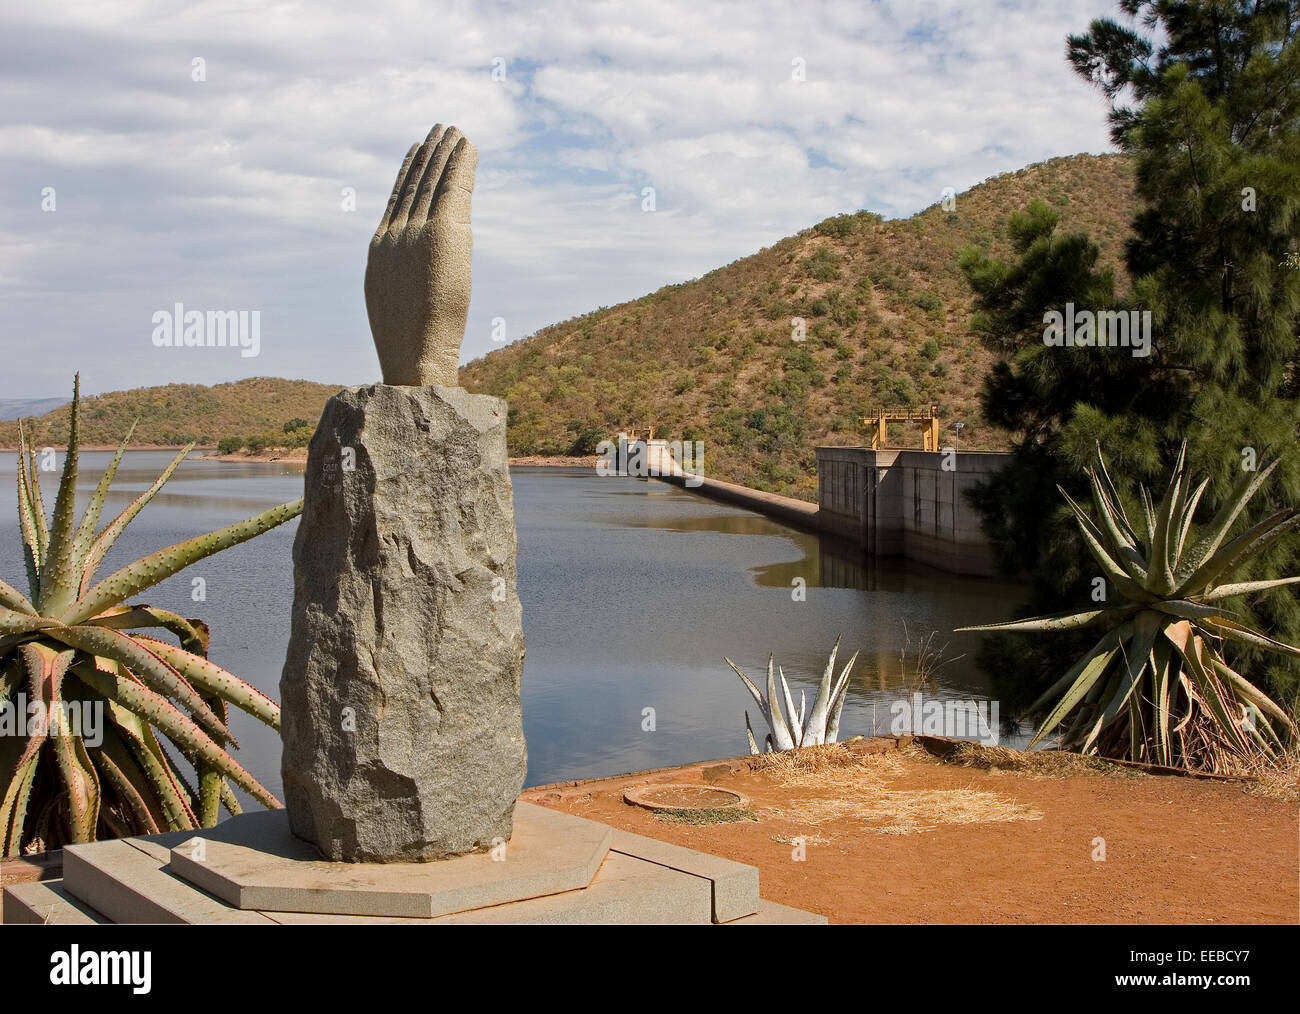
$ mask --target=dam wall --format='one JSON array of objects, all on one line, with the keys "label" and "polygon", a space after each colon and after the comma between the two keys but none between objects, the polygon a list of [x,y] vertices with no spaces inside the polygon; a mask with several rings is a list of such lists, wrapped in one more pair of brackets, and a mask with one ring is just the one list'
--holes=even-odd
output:
[{"label": "dam wall", "polygon": [[647,448],[653,476],[711,498],[731,503],[809,530],[838,537],[861,549],[867,558],[904,557],[959,576],[999,577],[977,515],[963,494],[989,474],[1004,468],[1008,455],[1000,452],[965,452],[894,449],[874,450],[863,447],[817,447],[818,500],[815,504],[697,475],[687,477],[677,466],[663,441],[649,441]]},{"label": "dam wall", "polygon": [[862,447],[820,447],[816,449],[818,477],[818,512],[824,528],[857,543],[869,557],[902,556],[954,574],[985,577],[997,577],[992,553],[980,527],[979,517],[963,495],[988,475],[1006,466],[1006,453],[873,449]]}]

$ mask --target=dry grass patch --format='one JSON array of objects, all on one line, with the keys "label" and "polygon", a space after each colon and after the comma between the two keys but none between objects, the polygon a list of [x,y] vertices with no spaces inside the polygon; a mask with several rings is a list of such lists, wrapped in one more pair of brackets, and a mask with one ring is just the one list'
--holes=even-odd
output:
[{"label": "dry grass patch", "polygon": [[1042,811],[1001,794],[972,788],[903,790],[889,788],[890,780],[905,773],[908,761],[894,753],[858,756],[833,745],[774,755],[759,769],[766,778],[796,797],[781,805],[760,808],[760,817],[816,827],[834,823],[862,824],[880,833],[902,835],[931,830],[940,825],[1003,822],[1042,819]]},{"label": "dry grass patch", "polygon": [[973,768],[994,773],[1012,773],[1031,778],[1061,778],[1085,775],[1112,777],[1141,778],[1150,777],[1147,773],[1137,768],[1111,762],[1099,757],[1047,750],[1027,752],[999,746],[985,746],[972,742],[958,742],[948,754],[938,757],[919,748],[915,750],[948,765]]},{"label": "dry grass patch", "polygon": [[664,822],[699,826],[747,821],[758,821],[758,817],[752,810],[742,807],[731,807],[729,808],[701,809],[680,808],[653,811],[653,815],[656,819]]},{"label": "dry grass patch", "polygon": [[777,843],[789,845],[826,845],[831,844],[832,839],[816,835],[772,835],[771,840]]},{"label": "dry grass patch", "polygon": [[1000,794],[971,788],[934,790],[882,790],[874,786],[864,786],[862,790],[852,795],[823,799],[807,799],[760,811],[762,816],[810,826],[819,826],[830,823],[849,822],[864,824],[881,833],[906,834],[931,830],[942,824],[963,824],[1005,822],[1042,819],[1043,814],[1036,808]]},{"label": "dry grass patch", "polygon": [[[1043,751],[1025,752],[998,746],[985,746],[972,742],[958,742],[943,757],[918,747],[909,748],[904,755],[920,757],[946,765],[974,768],[993,774],[1011,774],[1032,779],[1092,776],[1138,779],[1153,777],[1151,773],[1139,767],[1098,757],[1060,751]],[[1239,783],[1247,794],[1290,802],[1300,802],[1300,752],[1291,749],[1279,762],[1262,761],[1252,764],[1230,763],[1219,779]],[[1198,772],[1187,772],[1186,777],[1198,777]]]},{"label": "dry grass patch", "polygon": [[1246,784],[1246,791],[1252,795],[1292,802],[1300,802],[1300,755],[1293,750],[1287,753],[1279,765],[1271,766],[1263,766],[1255,771],[1252,780]]},{"label": "dry grass patch", "polygon": [[761,765],[758,769],[766,778],[783,787],[828,789],[832,791],[854,789],[867,780],[878,781],[883,778],[901,775],[905,770],[905,762],[894,753],[858,755],[852,753],[839,744],[833,744],[763,755]]}]

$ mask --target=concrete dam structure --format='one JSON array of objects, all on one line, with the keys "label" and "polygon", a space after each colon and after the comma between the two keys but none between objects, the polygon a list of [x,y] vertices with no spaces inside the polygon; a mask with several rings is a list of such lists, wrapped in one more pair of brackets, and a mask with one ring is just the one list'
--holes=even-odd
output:
[{"label": "concrete dam structure", "polygon": [[1004,468],[1008,455],[1000,452],[961,452],[849,447],[817,447],[818,489],[818,528],[856,542],[869,557],[899,556],[962,576],[997,577],[994,561],[976,514],[964,494],[989,474]]},{"label": "concrete dam structure", "polygon": [[705,477],[698,473],[689,477],[679,467],[664,440],[643,441],[642,472],[710,497],[741,506],[802,528],[836,536],[863,550],[865,558],[904,557],[956,575],[993,578],[999,576],[977,515],[963,495],[986,476],[1003,468],[1009,455],[1001,452],[964,452],[852,447],[817,447],[818,500],[816,504]]}]

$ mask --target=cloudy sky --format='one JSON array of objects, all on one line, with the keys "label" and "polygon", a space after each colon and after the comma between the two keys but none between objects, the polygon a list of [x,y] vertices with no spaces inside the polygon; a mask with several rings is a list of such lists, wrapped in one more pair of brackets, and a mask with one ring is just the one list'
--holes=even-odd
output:
[{"label": "cloudy sky", "polygon": [[[905,216],[986,178],[1051,156],[1109,150],[1102,100],[1064,64],[1064,37],[1115,6],[1107,0],[867,2],[664,0],[552,5],[381,0],[297,3],[53,1],[3,7],[0,20],[0,398],[64,395],[77,369],[89,393],[167,382],[218,382],[262,374],[352,384],[379,379],[361,291],[367,247],[403,156],[436,120],[457,124],[478,146],[472,297],[463,361],[494,348],[492,320],[503,317],[508,341],[551,323],[697,276],[837,213],[863,208]],[[261,311],[261,350],[256,358],[228,349],[159,349],[151,341],[153,315],[180,302],[188,309]]]}]

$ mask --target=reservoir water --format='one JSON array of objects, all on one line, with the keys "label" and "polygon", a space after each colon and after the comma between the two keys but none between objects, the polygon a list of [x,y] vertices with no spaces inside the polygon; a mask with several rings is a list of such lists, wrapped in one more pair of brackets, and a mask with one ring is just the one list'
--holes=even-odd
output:
[{"label": "reservoir water", "polygon": [[[519,587],[527,646],[522,693],[531,785],[746,754],[745,710],[761,742],[766,727],[743,685],[722,660],[727,655],[756,679],[774,651],[796,699],[806,690],[810,709],[830,648],[840,635],[842,660],[857,650],[840,736],[889,732],[893,702],[912,696],[915,647],[924,637],[950,661],[920,690],[932,699],[987,700],[987,681],[971,661],[979,638],[950,632],[956,626],[1008,618],[1020,592],[1016,585],[948,575],[902,561],[866,566],[861,558],[818,537],[654,480],[597,476],[587,469],[512,469],[519,548]],[[278,683],[289,634],[294,522],[199,563],[138,597],[210,624],[213,660],[278,699]],[[156,549],[213,530],[302,494],[302,465],[208,461],[189,459],[126,531],[100,570],[99,577]],[[232,726],[242,745],[236,756],[267,786],[279,794],[279,742],[276,733],[232,708]],[[0,577],[26,589],[15,506],[16,454],[0,459]],[[110,519],[152,482],[172,456],[165,452],[128,452],[117,475],[102,521]],[[81,456],[79,512],[112,455],[89,451]],[[59,473],[44,472],[42,481],[47,507],[52,508]],[[203,601],[195,601],[195,579],[202,579]]]}]

